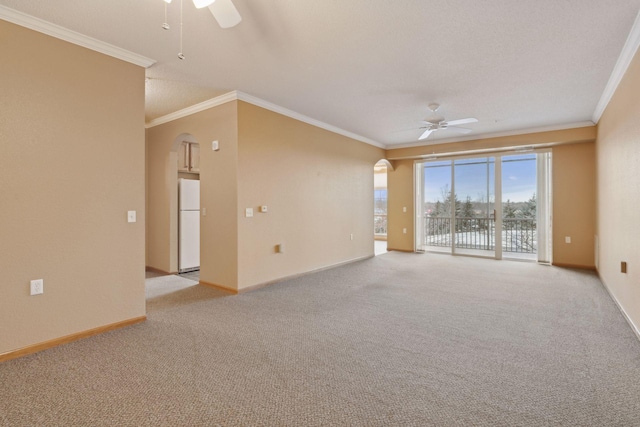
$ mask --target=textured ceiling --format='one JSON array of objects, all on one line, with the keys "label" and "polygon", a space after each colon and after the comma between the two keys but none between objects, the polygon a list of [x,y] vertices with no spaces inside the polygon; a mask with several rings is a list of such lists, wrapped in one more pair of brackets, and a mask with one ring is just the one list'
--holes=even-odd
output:
[{"label": "textured ceiling", "polygon": [[[151,120],[226,93],[236,90],[391,147],[417,143],[422,119],[429,115],[428,104],[435,101],[442,105],[439,113],[450,120],[475,116],[480,122],[464,126],[472,130],[468,137],[543,127],[557,127],[590,121],[640,8],[640,0],[540,0],[533,2],[506,0],[393,0],[233,0],[244,20],[236,27],[222,30],[207,9],[196,10],[190,0],[184,0],[184,60],[178,60],[180,0],[175,0],[167,7],[171,31],[162,30],[165,3],[161,0],[0,0],[0,4],[158,61],[147,70],[146,120]],[[438,131],[422,144],[459,136],[452,130]]]}]

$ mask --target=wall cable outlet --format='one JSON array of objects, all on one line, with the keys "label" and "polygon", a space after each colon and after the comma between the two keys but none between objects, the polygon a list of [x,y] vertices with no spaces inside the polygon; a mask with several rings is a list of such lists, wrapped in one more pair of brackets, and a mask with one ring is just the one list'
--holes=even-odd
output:
[{"label": "wall cable outlet", "polygon": [[43,279],[37,279],[35,280],[31,280],[30,283],[30,295],[36,295],[43,294]]}]

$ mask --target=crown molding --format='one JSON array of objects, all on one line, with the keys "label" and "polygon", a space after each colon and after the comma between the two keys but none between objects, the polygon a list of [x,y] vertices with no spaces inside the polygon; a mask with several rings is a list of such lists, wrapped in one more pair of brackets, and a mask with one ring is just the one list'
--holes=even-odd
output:
[{"label": "crown molding", "polygon": [[142,67],[147,68],[154,64],[156,61],[107,43],[101,41],[79,33],[13,9],[0,5],[0,19],[16,24],[21,26],[68,42]]},{"label": "crown molding", "polygon": [[381,148],[386,149],[385,145],[376,141],[323,122],[269,102],[242,92],[238,91],[238,99],[260,107],[277,113],[331,132]]},{"label": "crown molding", "polygon": [[149,121],[144,127],[150,128],[218,106],[231,101],[240,100],[294,119],[337,134],[384,149],[385,145],[365,137],[353,133],[282,107],[264,100],[240,91],[233,91],[217,97]]},{"label": "crown molding", "polygon": [[592,117],[592,121],[597,124],[617,89],[617,88],[626,72],[637,51],[640,46],[640,11],[636,18],[623,48],[607,84],[596,107]]},{"label": "crown molding", "polygon": [[593,126],[596,125],[591,121],[580,121],[561,125],[522,129],[516,130],[484,134],[461,137],[449,138],[432,140],[427,142],[422,142],[408,143],[393,145],[391,144],[387,145],[387,150],[418,147],[450,143],[480,140],[503,137],[555,131]]},{"label": "crown molding", "polygon": [[163,116],[157,118],[150,121],[145,124],[145,128],[151,128],[166,123],[206,110],[238,99],[237,91],[233,91],[219,96],[185,108]]}]

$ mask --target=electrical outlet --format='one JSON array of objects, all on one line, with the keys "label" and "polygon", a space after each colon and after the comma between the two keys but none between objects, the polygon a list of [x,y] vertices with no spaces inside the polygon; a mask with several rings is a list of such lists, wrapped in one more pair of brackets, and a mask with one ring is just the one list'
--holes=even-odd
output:
[{"label": "electrical outlet", "polygon": [[565,239],[565,243],[570,244],[571,242],[571,238],[570,236],[566,236]]},{"label": "electrical outlet", "polygon": [[127,219],[129,223],[135,223],[136,221],[136,212],[135,210],[133,211],[128,211],[127,215]]},{"label": "electrical outlet", "polygon": [[31,280],[30,283],[30,295],[36,295],[43,294],[43,279],[37,279],[35,280]]}]

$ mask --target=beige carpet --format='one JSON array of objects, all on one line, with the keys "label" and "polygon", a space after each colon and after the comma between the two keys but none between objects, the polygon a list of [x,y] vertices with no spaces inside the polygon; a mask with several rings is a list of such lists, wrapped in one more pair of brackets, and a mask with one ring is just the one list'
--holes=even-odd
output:
[{"label": "beige carpet", "polygon": [[243,295],[228,296],[177,276],[148,279],[148,322],[0,364],[0,425],[9,426],[396,426],[640,426],[640,344],[594,274],[523,263],[434,255],[390,253],[361,262],[292,280]]}]

